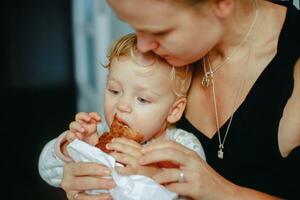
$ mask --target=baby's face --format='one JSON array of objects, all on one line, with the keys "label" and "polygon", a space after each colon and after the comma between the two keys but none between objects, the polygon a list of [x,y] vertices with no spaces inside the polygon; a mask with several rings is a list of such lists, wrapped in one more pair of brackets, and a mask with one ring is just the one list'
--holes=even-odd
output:
[{"label": "baby's face", "polygon": [[156,62],[154,66],[144,67],[137,64],[127,57],[120,57],[122,58],[112,60],[105,93],[105,104],[104,111],[106,120],[109,126],[113,119],[115,112],[119,118],[129,125],[133,130],[138,131],[144,135],[144,139],[145,141],[160,133],[167,123],[167,118],[170,109],[174,102],[176,97],[172,91],[169,76],[171,67],[163,63]]}]

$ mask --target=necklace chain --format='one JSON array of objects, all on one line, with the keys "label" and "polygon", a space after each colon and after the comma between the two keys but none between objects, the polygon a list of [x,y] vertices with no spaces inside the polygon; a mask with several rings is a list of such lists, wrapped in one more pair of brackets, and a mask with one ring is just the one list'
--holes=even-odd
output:
[{"label": "necklace chain", "polygon": [[[225,141],[226,139],[232,122],[237,103],[241,93],[246,81],[246,79],[242,79],[244,73],[241,73],[245,71],[241,71],[240,81],[239,82],[240,84],[236,94],[235,97],[234,101],[233,106],[229,120],[225,133],[223,140],[222,141],[220,130],[219,118],[217,106],[216,95],[215,87],[214,74],[218,69],[225,65],[243,44],[247,39],[254,26],[255,25],[258,13],[258,9],[256,0],[253,0],[255,7],[255,15],[252,23],[247,33],[244,38],[241,42],[230,55],[219,65],[214,69],[212,67],[208,55],[203,58],[204,78],[203,76],[202,85],[205,87],[209,87],[210,83],[212,84],[213,103],[214,105],[215,118],[216,122],[218,138],[219,142],[219,146],[217,154],[218,158],[223,159],[224,157],[224,150],[223,152]],[[206,70],[206,63],[208,63],[209,71]]]},{"label": "necklace chain", "polygon": [[[212,88],[213,100],[215,115],[217,129],[218,139],[219,141],[218,158],[223,159],[224,155],[223,148],[224,150],[224,145],[232,122],[235,110],[238,100],[245,83],[245,78],[242,82],[242,77],[241,75],[240,85],[237,92],[235,97],[233,106],[232,111],[230,116],[228,125],[227,126],[223,140],[221,138],[220,128],[217,105],[216,97],[215,84],[213,77],[213,73],[212,75],[212,80],[211,78],[212,84]],[[209,60],[207,62],[209,66],[209,70],[211,71],[212,69]]]},{"label": "necklace chain", "polygon": [[[204,71],[204,75],[202,81],[203,88],[204,87],[209,87],[211,82],[212,82],[212,79],[215,72],[222,67],[228,62],[230,61],[230,60],[236,53],[239,49],[247,40],[255,25],[257,20],[258,12],[258,8],[256,0],[253,0],[253,1],[255,8],[255,14],[251,24],[247,32],[241,41],[234,49],[230,55],[226,57],[224,61],[218,65],[213,69],[208,71],[207,70],[205,66],[203,66]],[[207,55],[209,61],[209,56],[207,53]]]}]

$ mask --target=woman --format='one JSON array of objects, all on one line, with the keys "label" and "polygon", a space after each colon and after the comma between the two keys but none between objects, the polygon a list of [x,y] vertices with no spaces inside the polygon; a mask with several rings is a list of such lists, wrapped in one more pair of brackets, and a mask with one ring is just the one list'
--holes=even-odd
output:
[{"label": "woman", "polygon": [[[136,30],[139,50],[144,52],[151,51],[162,57],[169,63],[177,67],[195,62],[195,70],[185,115],[178,126],[195,134],[204,146],[207,163],[189,150],[180,145],[166,141],[153,142],[141,151],[145,154],[139,159],[140,164],[148,164],[166,160],[172,161],[180,165],[180,169],[167,169],[153,178],[160,183],[165,183],[170,190],[193,199],[260,199],[293,198],[297,188],[293,181],[299,179],[300,135],[300,99],[299,23],[299,13],[289,2],[287,7],[266,1],[258,0],[245,1],[240,0],[130,0],[125,1],[106,0],[120,19],[129,24]],[[66,165],[64,173],[63,187],[69,197],[79,196],[85,199],[107,199],[108,195],[92,196],[75,194],[85,189],[113,187],[113,183],[93,175],[103,176],[102,167],[94,164],[72,164]]]}]

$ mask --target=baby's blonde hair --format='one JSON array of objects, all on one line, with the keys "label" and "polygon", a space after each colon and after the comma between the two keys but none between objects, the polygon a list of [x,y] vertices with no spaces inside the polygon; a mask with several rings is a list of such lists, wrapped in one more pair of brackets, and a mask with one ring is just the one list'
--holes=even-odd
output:
[{"label": "baby's blonde hair", "polygon": [[107,68],[110,69],[112,62],[114,58],[118,58],[122,56],[130,56],[130,60],[131,59],[138,64],[137,60],[137,56],[141,56],[150,55],[153,62],[146,66],[153,66],[157,61],[162,62],[168,65],[172,68],[169,76],[170,78],[172,90],[177,97],[186,97],[190,87],[192,78],[192,72],[193,68],[192,65],[188,65],[180,67],[174,67],[169,64],[163,59],[157,55],[151,52],[141,53],[137,48],[137,39],[136,34],[130,33],[113,42],[110,48],[107,56],[108,60]]}]

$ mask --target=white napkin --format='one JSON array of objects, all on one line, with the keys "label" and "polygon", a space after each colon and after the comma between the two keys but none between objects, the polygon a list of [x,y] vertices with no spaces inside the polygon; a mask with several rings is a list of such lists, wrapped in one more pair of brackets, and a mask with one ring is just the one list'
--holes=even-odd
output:
[{"label": "white napkin", "polygon": [[[76,139],[67,146],[67,150],[71,158],[76,162],[95,162],[106,166],[112,169],[112,177],[117,186],[109,191],[112,196],[114,200],[151,200],[155,199],[160,200],[173,200],[177,198],[177,194],[168,190],[164,187],[148,177],[140,175],[135,175],[123,176],[118,174],[114,169],[116,163],[115,159],[111,156],[105,153],[98,148],[97,148],[77,139]],[[105,190],[91,190],[93,191],[86,191],[91,194],[96,194],[102,192],[108,192]]]}]

